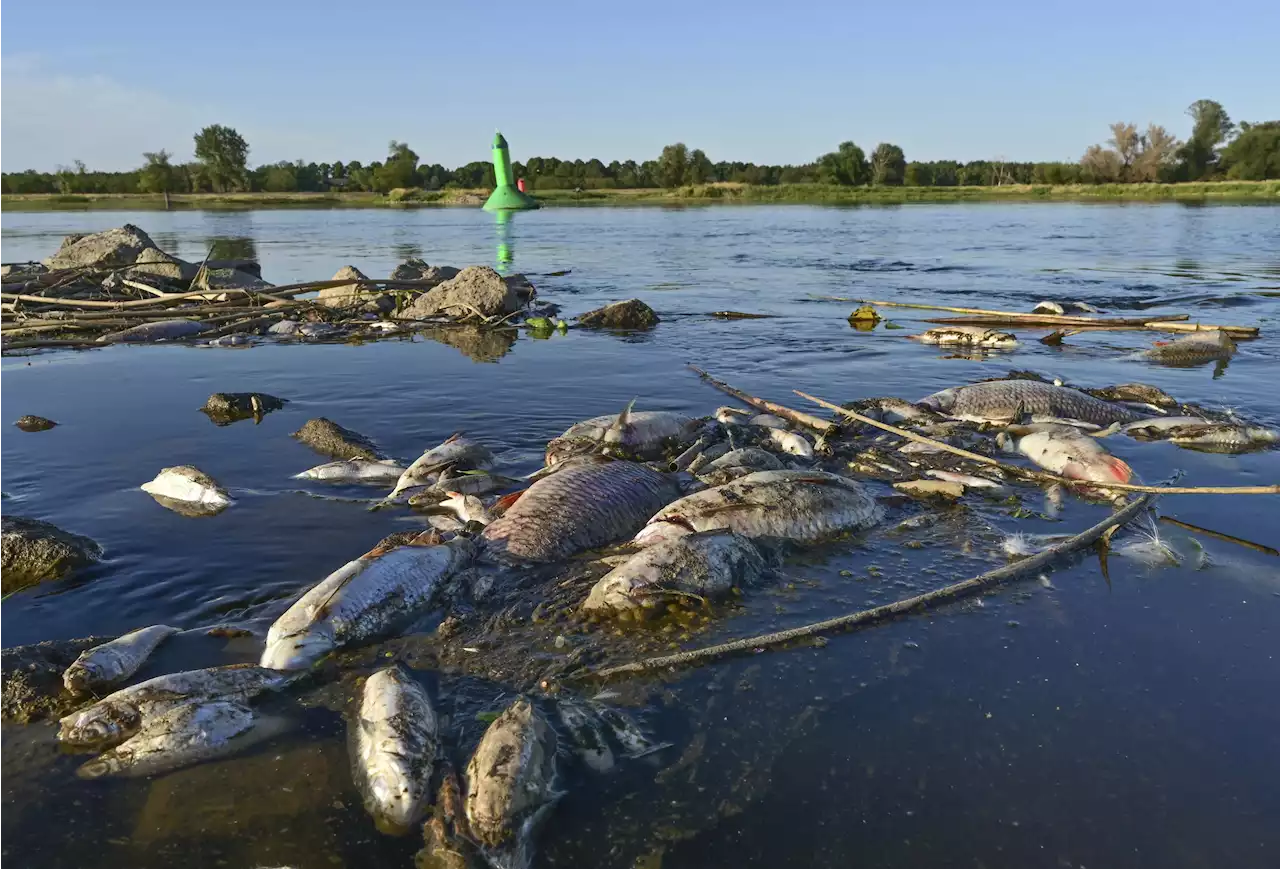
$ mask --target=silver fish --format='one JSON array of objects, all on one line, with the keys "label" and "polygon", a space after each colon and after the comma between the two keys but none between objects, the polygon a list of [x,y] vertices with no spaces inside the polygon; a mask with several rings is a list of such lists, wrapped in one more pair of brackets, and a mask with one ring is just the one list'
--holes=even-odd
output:
[{"label": "silver fish", "polygon": [[142,484],[141,489],[156,498],[191,504],[203,510],[214,512],[222,509],[234,503],[232,498],[214,479],[193,466],[185,465],[165,468],[152,480]]},{"label": "silver fish", "polygon": [[146,342],[168,340],[177,340],[194,336],[212,328],[211,324],[189,319],[173,319],[146,323],[108,334],[98,339],[99,343],[115,343]]},{"label": "silver fish", "polygon": [[404,833],[421,817],[428,801],[431,773],[438,746],[438,719],[425,690],[399,664],[374,673],[366,680],[353,734],[354,774],[364,799],[366,809],[385,833]]},{"label": "silver fish", "polygon": [[404,490],[416,486],[429,485],[437,481],[445,468],[451,466],[456,470],[486,470],[492,467],[493,459],[491,451],[483,445],[460,434],[455,434],[441,444],[428,450],[408,467],[401,475],[387,500],[393,499]]},{"label": "silver fish", "polygon": [[242,702],[264,691],[278,689],[291,681],[288,675],[249,664],[241,664],[206,668],[163,675],[117,691],[83,709],[63,717],[60,721],[59,741],[65,744],[79,746],[107,746],[116,744],[134,734],[151,719],[175,707],[192,701],[222,699]]},{"label": "silver fish", "polygon": [[787,429],[788,425],[787,421],[775,415],[769,414],[758,414],[747,420],[747,424],[752,425],[770,428],[781,429]]},{"label": "silver fish", "polygon": [[923,398],[919,403],[955,418],[977,421],[1016,421],[1025,413],[1031,414],[1032,418],[1077,420],[1098,425],[1131,422],[1144,417],[1131,409],[1100,400],[1072,388],[1031,380],[999,380],[946,389]]},{"label": "silver fish", "polygon": [[728,452],[706,465],[703,470],[707,472],[731,468],[748,468],[753,471],[778,470],[782,469],[782,464],[771,452],[757,448],[747,447]]},{"label": "silver fish", "polygon": [[521,697],[493,721],[481,739],[466,769],[465,813],[472,835],[483,847],[516,856],[512,862],[519,866],[527,863],[532,836],[558,798],[556,761],[557,741],[555,732],[528,700]]},{"label": "silver fish", "polygon": [[556,707],[559,717],[577,748],[579,755],[587,767],[597,772],[605,772],[613,768],[615,764],[614,754],[602,727],[600,718],[590,706],[571,697],[562,696],[557,700]]},{"label": "silver fish", "polygon": [[643,546],[699,531],[721,529],[730,530],[749,538],[778,538],[803,543],[812,543],[835,535],[868,527],[880,521],[884,511],[858,482],[845,477],[819,471],[765,471],[748,475],[733,482],[684,497],[656,513],[636,536],[634,543]]},{"label": "silver fish", "polygon": [[957,345],[1001,349],[1010,349],[1016,347],[1018,342],[1014,335],[987,327],[961,325],[942,328],[931,328],[918,335],[908,336],[925,344],[942,345]]},{"label": "silver fish", "polygon": [[671,442],[693,442],[700,425],[699,421],[679,413],[663,411],[632,411],[629,406],[620,415],[598,417],[575,424],[548,444],[546,455],[546,465],[553,465],[565,458],[587,451],[610,447],[638,459],[654,459],[660,457],[665,446]]},{"label": "silver fish", "polygon": [[728,531],[708,531],[661,541],[644,549],[602,577],[592,589],[582,606],[584,612],[601,614],[642,611],[661,607],[667,597],[682,594],[703,598],[721,596],[733,587],[754,581],[765,571],[765,562],[756,546],[749,539]]},{"label": "silver fish", "polygon": [[814,454],[813,447],[803,435],[782,429],[774,428],[767,428],[768,440],[782,452],[804,458],[812,458]]},{"label": "silver fish", "polygon": [[398,480],[405,469],[393,460],[382,460],[374,461],[356,458],[346,461],[336,461],[319,465],[295,475],[295,479],[317,480],[336,483],[380,483]]},{"label": "silver fish", "polygon": [[1014,426],[1007,430],[1010,445],[1042,468],[1065,477],[1084,481],[1128,483],[1133,475],[1132,469],[1122,460],[1110,454],[1094,439],[1073,426],[1043,424],[1026,426]]},{"label": "silver fish", "polygon": [[583,464],[567,468],[532,484],[502,516],[486,527],[482,536],[490,553],[500,558],[537,562],[558,561],[579,552],[624,539],[637,531],[648,518],[679,495],[679,487],[674,479],[632,462],[616,461],[602,464]]},{"label": "silver fish", "polygon": [[387,549],[377,548],[343,566],[304,594],[270,626],[260,666],[278,670],[303,670],[337,648],[377,637],[430,604],[442,582],[469,560],[472,546],[465,538],[458,538],[441,545],[407,545]]},{"label": "silver fish", "polygon": [[110,775],[129,777],[149,776],[225,756],[253,742],[245,737],[254,724],[254,711],[241,703],[225,700],[188,702],[170,709],[150,720],[142,730],[121,744],[80,767],[76,774],[82,778],[97,778]]},{"label": "silver fish", "polygon": [[1002,494],[1008,492],[1007,487],[1000,483],[983,477],[942,470],[927,470],[927,475],[940,480],[959,483],[967,489],[971,488],[987,490],[993,494]]},{"label": "silver fish", "polygon": [[1209,451],[1240,452],[1271,444],[1280,440],[1280,434],[1265,427],[1185,416],[1152,419],[1124,426],[1120,430],[1135,438],[1148,440],[1167,439],[1176,444]]},{"label": "silver fish", "polygon": [[73,693],[83,693],[122,681],[133,675],[143,664],[159,644],[180,630],[166,625],[155,625],[130,632],[114,640],[82,652],[77,659],[63,674],[63,681],[66,688]]},{"label": "silver fish", "polygon": [[1141,354],[1148,359],[1169,366],[1192,366],[1230,357],[1237,349],[1236,344],[1227,333],[1221,330],[1208,330],[1201,332],[1196,332],[1153,347]]},{"label": "silver fish", "polygon": [[752,416],[753,412],[734,407],[722,406],[716,409],[714,416],[715,419],[723,424],[735,424],[744,422]]},{"label": "silver fish", "polygon": [[901,423],[926,424],[939,422],[944,418],[932,410],[899,398],[886,397],[865,400],[858,403],[863,413],[880,421],[895,424]]},{"label": "silver fish", "polygon": [[658,743],[628,714],[617,708],[592,700],[589,705],[609,728],[625,752],[624,756],[630,759],[636,759],[670,747],[671,743]]}]

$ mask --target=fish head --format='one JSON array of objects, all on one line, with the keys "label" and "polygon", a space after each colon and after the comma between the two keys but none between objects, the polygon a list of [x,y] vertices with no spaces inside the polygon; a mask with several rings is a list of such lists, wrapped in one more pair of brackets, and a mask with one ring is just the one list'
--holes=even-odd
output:
[{"label": "fish head", "polygon": [[951,387],[922,398],[917,404],[922,405],[932,410],[944,413],[948,413],[955,406],[958,392],[958,387]]},{"label": "fish head", "polygon": [[76,770],[77,777],[84,779],[94,779],[104,777],[112,774],[122,767],[111,753],[106,753],[87,762]]},{"label": "fish head", "polygon": [[58,740],[63,744],[77,746],[108,747],[118,744],[136,733],[141,728],[141,713],[131,704],[104,702],[61,719]]},{"label": "fish head", "polygon": [[335,648],[337,644],[331,625],[323,622],[312,622],[299,632],[278,636],[274,636],[269,633],[266,645],[259,663],[262,667],[275,670],[302,670],[308,668]]},{"label": "fish head", "polygon": [[378,831],[391,835],[401,835],[408,832],[418,817],[423,801],[415,791],[415,784],[407,770],[398,765],[384,766],[371,772],[367,782],[369,793],[368,809],[374,817]]},{"label": "fish head", "polygon": [[83,694],[88,692],[91,685],[105,680],[105,674],[100,664],[92,660],[77,660],[63,673],[63,682],[67,690],[74,694]]},{"label": "fish head", "polygon": [[695,529],[688,525],[673,521],[660,520],[649,523],[637,533],[632,542],[637,546],[645,547],[666,541],[674,540],[694,533]]}]

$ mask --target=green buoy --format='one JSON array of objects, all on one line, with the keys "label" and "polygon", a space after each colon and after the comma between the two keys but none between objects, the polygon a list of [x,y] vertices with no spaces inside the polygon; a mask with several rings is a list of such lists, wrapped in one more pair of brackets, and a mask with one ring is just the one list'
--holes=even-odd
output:
[{"label": "green buoy", "polygon": [[513,182],[510,157],[507,143],[501,133],[496,132],[492,150],[496,186],[491,195],[483,206],[485,210],[498,211],[535,209],[540,207],[538,202],[517,188]]}]

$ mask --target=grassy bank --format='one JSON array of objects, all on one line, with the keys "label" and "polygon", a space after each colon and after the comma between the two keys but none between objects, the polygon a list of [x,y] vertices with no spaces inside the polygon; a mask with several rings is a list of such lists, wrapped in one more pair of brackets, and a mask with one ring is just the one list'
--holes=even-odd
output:
[{"label": "grassy bank", "polygon": [[[718,202],[814,204],[884,204],[1013,201],[1080,201],[1280,202],[1280,180],[1253,182],[1202,182],[1174,184],[1046,185],[1008,185],[997,187],[848,187],[818,184],[802,184],[770,186],[721,183],[668,189],[562,190],[532,191],[545,204],[694,204]],[[285,193],[175,194],[170,197],[171,209],[342,208],[445,206],[473,207],[482,203],[488,190],[398,190],[386,195],[374,193]],[[42,194],[7,194],[0,198],[0,207],[9,211],[119,210],[157,210],[165,208],[164,196],[147,194],[100,194],[78,195]]]}]

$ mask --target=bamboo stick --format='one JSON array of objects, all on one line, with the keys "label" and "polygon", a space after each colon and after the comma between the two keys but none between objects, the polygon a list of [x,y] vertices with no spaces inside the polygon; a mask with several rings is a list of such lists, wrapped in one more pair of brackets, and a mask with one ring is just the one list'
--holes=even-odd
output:
[{"label": "bamboo stick", "polygon": [[750,395],[717,379],[704,370],[692,365],[687,366],[706,381],[719,390],[728,394],[759,410],[770,413],[814,430],[824,436],[838,429],[838,425],[830,421],[823,420],[807,413]]},{"label": "bamboo stick", "polygon": [[1092,544],[1108,531],[1128,523],[1149,506],[1154,497],[1144,495],[1095,525],[1037,554],[946,587],[873,608],[786,630],[606,668],[586,674],[600,679],[716,660],[738,653],[750,652],[818,635],[876,623],[941,603],[948,603],[967,597],[1004,582],[1036,573],[1055,560]]},{"label": "bamboo stick", "polygon": [[1280,494],[1280,485],[1225,487],[1199,487],[1153,486],[1076,480],[1042,471],[1035,471],[999,461],[889,424],[878,421],[797,390],[795,394],[826,408],[863,423],[911,440],[929,445],[965,458],[1002,469],[1007,472],[1026,478],[1072,486],[1158,494]]}]

